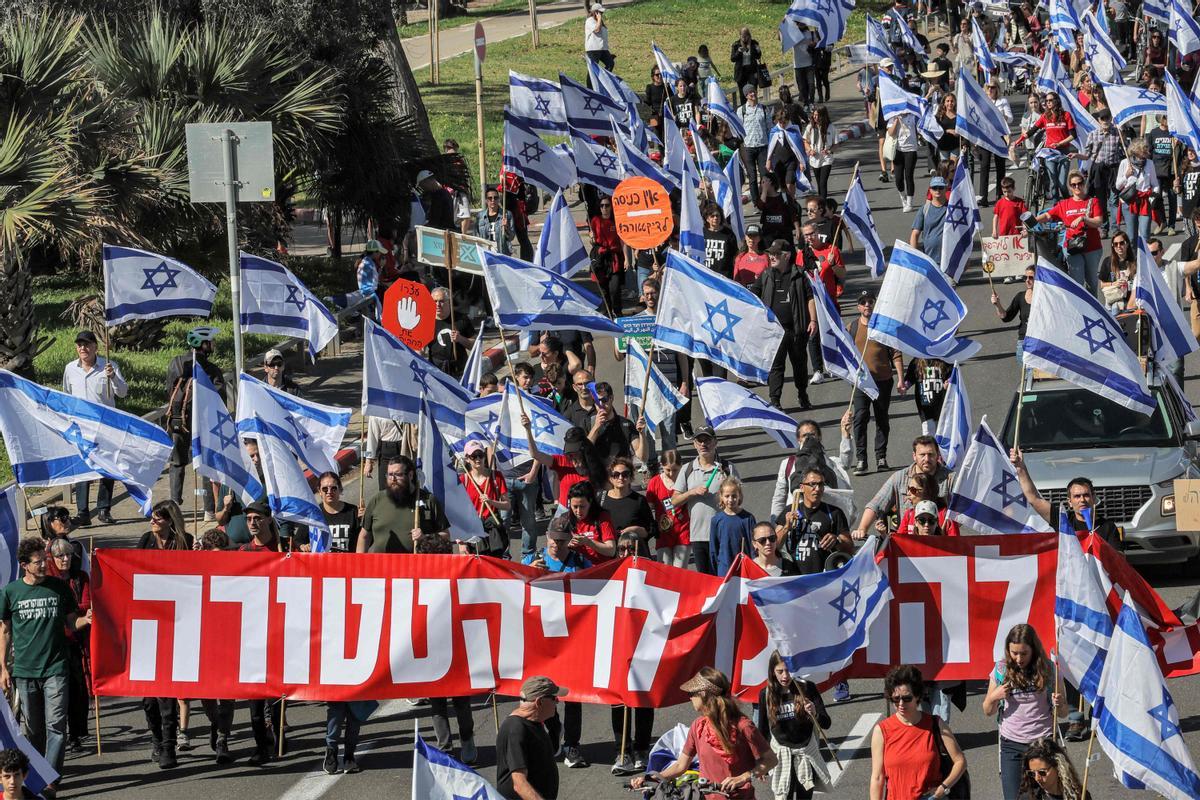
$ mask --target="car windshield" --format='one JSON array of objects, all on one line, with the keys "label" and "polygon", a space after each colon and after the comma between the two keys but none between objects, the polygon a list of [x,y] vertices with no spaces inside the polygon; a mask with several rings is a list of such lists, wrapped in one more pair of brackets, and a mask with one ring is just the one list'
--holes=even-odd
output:
[{"label": "car windshield", "polygon": [[[1146,417],[1095,394],[1081,389],[1043,392],[1026,391],[1020,415],[1020,446],[1023,451],[1072,449],[1103,447],[1168,447],[1177,446],[1176,435],[1161,392],[1155,386],[1152,390],[1157,408],[1151,417]],[[1011,413],[1004,435],[1005,442],[1012,442],[1012,417]]]}]

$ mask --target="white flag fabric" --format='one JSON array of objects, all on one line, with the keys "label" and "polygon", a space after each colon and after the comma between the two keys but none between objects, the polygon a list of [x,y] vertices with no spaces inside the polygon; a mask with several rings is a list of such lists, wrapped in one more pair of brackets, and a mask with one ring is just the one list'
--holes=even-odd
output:
[{"label": "white flag fabric", "polygon": [[439,427],[432,418],[427,400],[425,398],[419,424],[418,438],[420,445],[418,464],[423,486],[440,503],[450,525],[451,537],[456,540],[487,539],[480,514],[476,510],[455,468],[452,452]]},{"label": "white flag fabric", "polygon": [[105,294],[105,317],[107,325],[112,326],[132,320],[161,318],[175,316],[210,316],[217,288],[192,268],[170,257],[139,249],[105,244],[102,248]]},{"label": "white flag fabric", "polygon": [[1160,22],[1165,26],[1169,26],[1170,22],[1170,13],[1168,0],[1144,0],[1142,7],[1142,14],[1152,18]]},{"label": "white flag fabric", "polygon": [[504,800],[502,795],[478,773],[449,755],[426,743],[420,736],[418,723],[418,733],[415,740],[412,779],[412,800]]},{"label": "white flag fabric", "polygon": [[60,775],[39,751],[25,737],[8,703],[0,703],[0,749],[17,749],[24,753],[30,762],[29,772],[24,781],[24,786],[31,792],[40,797],[47,786],[59,779]]},{"label": "white flag fabric", "polygon": [[482,252],[484,278],[498,327],[503,330],[521,331],[526,330],[569,329],[589,332],[596,335],[611,336],[624,336],[624,329],[596,310],[602,301],[558,273],[534,265],[514,257],[491,252]]},{"label": "white flag fabric", "polygon": [[955,335],[968,311],[946,276],[935,262],[922,252],[897,239],[878,294],[877,305],[868,325],[868,337],[914,357],[938,359],[953,363],[967,360],[980,350],[979,343]]},{"label": "white flag fabric", "polygon": [[1184,57],[1195,51],[1200,49],[1200,22],[1197,22],[1195,11],[1190,0],[1169,0],[1169,11],[1170,23],[1168,27],[1168,34],[1171,42],[1177,49],[1180,57]]},{"label": "white flag fabric", "polygon": [[303,467],[297,459],[299,454],[286,435],[287,431],[253,414],[247,422],[245,435],[257,442],[269,507],[274,518],[306,526],[312,531],[329,530],[320,506],[315,501],[313,492],[305,476]]},{"label": "white flag fabric", "polygon": [[241,282],[241,325],[243,332],[271,334],[306,339],[309,345],[309,354],[313,357],[337,335],[338,327],[335,317],[290,270],[280,264],[242,252],[240,256]]},{"label": "white flag fabric", "polygon": [[1009,126],[1007,121],[967,70],[960,68],[957,86],[957,105],[956,128],[959,136],[970,142],[986,149],[1002,158],[1006,158],[1008,152],[1007,137],[1009,133]]},{"label": "white flag fabric", "polygon": [[849,187],[842,208],[842,220],[845,227],[864,250],[864,258],[872,278],[881,278],[887,263],[876,224],[862,183],[861,174],[856,174]]},{"label": "white flag fabric", "polygon": [[506,108],[504,122],[503,145],[503,166],[505,170],[521,177],[527,182],[548,192],[556,192],[568,187],[576,182],[575,165],[543,141],[535,130],[529,127]]},{"label": "white flag fabric", "polygon": [[867,50],[874,63],[878,63],[882,59],[889,58],[895,60],[895,56],[887,42],[887,35],[881,23],[868,13],[865,17],[865,42]]},{"label": "white flag fabric", "polygon": [[695,357],[704,358],[729,369],[744,379],[766,383],[770,368],[783,337],[783,328],[769,309],[746,288],[709,270],[701,264],[671,249],[667,255],[660,303],[653,336],[657,346]]},{"label": "white flag fabric", "polygon": [[[588,135],[607,137],[612,135],[610,119],[626,120],[626,110],[622,104],[613,100],[603,93],[592,90],[560,73],[560,87],[562,91],[568,125]],[[624,132],[629,132],[622,121]]]},{"label": "white flag fabric", "polygon": [[1168,126],[1173,136],[1181,141],[1188,147],[1200,153],[1200,106],[1183,90],[1169,70],[1164,73],[1165,91],[1167,106]]},{"label": "white flag fabric", "polygon": [[955,284],[960,281],[973,252],[977,233],[980,227],[980,214],[971,175],[966,163],[967,159],[960,159],[956,168],[947,202],[942,238],[941,269]]},{"label": "white flag fabric", "polygon": [[308,468],[317,474],[327,471],[339,472],[334,456],[341,447],[351,414],[349,409],[321,404],[289,394],[243,372],[238,381],[236,420],[238,432],[248,438],[263,433],[280,439]]},{"label": "white flag fabric", "polygon": [[1056,91],[1056,87],[1062,83],[1070,81],[1070,75],[1063,65],[1055,47],[1047,47],[1036,82],[1037,87],[1043,91]]},{"label": "white flag fabric", "polygon": [[1050,526],[1032,507],[1024,495],[1015,469],[983,416],[959,468],[947,506],[947,517],[981,533],[1002,534],[1051,532]]},{"label": "white flag fabric", "polygon": [[874,559],[878,539],[872,535],[848,563],[839,569],[796,577],[758,579],[749,582],[749,593],[790,672],[797,675],[837,671],[847,664],[857,650],[868,643],[868,631],[875,618],[887,608],[892,595],[888,580]]},{"label": "white flag fabric", "polygon": [[961,366],[955,365],[945,385],[945,394],[935,433],[935,437],[946,469],[952,471],[956,470],[964,457],[971,440],[972,416],[970,399],[966,389]]},{"label": "white flag fabric", "polygon": [[19,575],[16,555],[20,537],[24,529],[24,511],[20,498],[20,488],[15,484],[0,490],[0,588],[16,579]]},{"label": "white flag fabric", "polygon": [[794,449],[797,445],[795,437],[796,423],[791,416],[775,408],[752,391],[736,383],[716,377],[697,377],[696,382],[697,397],[707,422],[717,431],[745,428],[760,428],[785,449]]},{"label": "white flag fabric", "polygon": [[1058,663],[1064,675],[1090,703],[1095,701],[1100,676],[1113,631],[1113,621],[1107,606],[1108,589],[1098,575],[1093,561],[1087,558],[1065,510],[1059,509],[1058,561],[1056,571],[1055,624],[1057,632]]},{"label": "white flag fabric", "polygon": [[679,127],[675,121],[673,114],[669,112],[669,106],[664,105],[665,110],[662,116],[664,148],[664,159],[662,163],[663,170],[669,174],[677,187],[682,185],[683,177],[684,161],[690,157]]},{"label": "white flag fabric", "polygon": [[262,496],[264,488],[257,475],[257,469],[244,449],[236,425],[223,400],[207,374],[199,364],[193,364],[192,388],[191,449],[194,467],[200,475],[235,491],[245,506]]},{"label": "white flag fabric", "polygon": [[[694,122],[689,121],[689,128],[691,132],[692,141],[695,154],[695,159],[699,169],[700,177],[707,181],[715,187],[725,176],[721,166],[709,149]],[[695,188],[699,189],[698,182]]]},{"label": "white flag fabric", "polygon": [[1125,340],[1123,331],[1106,309],[1095,297],[1066,274],[1043,260],[1039,260],[1024,345],[1024,367],[1045,371],[1091,391],[1129,409],[1148,416],[1154,412],[1157,404],[1149,392],[1141,365]]},{"label": "white flag fabric", "polygon": [[686,156],[683,160],[682,187],[680,205],[680,213],[678,229],[679,249],[683,254],[699,263],[704,263],[706,258],[706,248],[704,232],[704,222],[701,215],[696,191],[690,188],[699,183],[697,169],[691,158]]},{"label": "white flag fabric", "polygon": [[548,211],[534,255],[534,264],[569,278],[588,268],[590,263],[589,254],[583,243],[562,191],[560,189],[555,195]]},{"label": "white flag fabric", "polygon": [[478,394],[479,384],[482,372],[483,352],[483,343],[484,337],[481,332],[477,337],[469,353],[460,382],[464,389],[471,394]]},{"label": "white flag fabric", "polygon": [[497,431],[497,444],[512,454],[529,453],[528,438],[521,422],[522,408],[530,421],[530,428],[539,451],[548,455],[563,455],[564,437],[571,424],[546,401],[520,389],[512,382],[506,382],[502,395]]},{"label": "white flag fabric", "polygon": [[1113,124],[1119,127],[1134,119],[1144,116],[1152,116],[1169,113],[1165,95],[1135,85],[1113,84],[1105,83],[1101,85],[1113,116]]},{"label": "white flag fabric", "polygon": [[725,93],[715,76],[710,76],[707,81],[706,88],[706,101],[711,114],[723,120],[728,126],[735,137],[742,140],[745,136],[744,125],[729,102]]},{"label": "white flag fabric", "polygon": [[1200,779],[1183,736],[1178,708],[1167,685],[1143,624],[1126,591],[1100,678],[1093,714],[1097,740],[1114,765],[1114,776],[1127,788],[1149,789],[1171,800],[1193,800],[1200,796]]},{"label": "white flag fabric", "polygon": [[714,192],[716,200],[721,204],[727,222],[739,242],[744,241],[746,225],[741,197],[742,196],[743,176],[740,154],[736,152],[723,169],[724,181],[714,181]]},{"label": "white flag fabric", "polygon": [[617,158],[625,177],[642,176],[658,182],[668,192],[680,188],[679,179],[668,170],[659,166],[635,145],[618,127],[614,119],[607,135],[615,141]]},{"label": "white flag fabric", "polygon": [[126,412],[44,387],[6,370],[0,370],[0,431],[17,483],[24,487],[50,487],[103,478],[121,481],[148,517],[152,504],[151,489],[161,474],[172,451],[172,442],[163,428]]},{"label": "white flag fabric", "polygon": [[918,96],[905,90],[895,78],[881,71],[878,81],[878,94],[884,119],[889,122],[895,117],[902,114],[910,113],[917,117],[921,114],[921,107]]},{"label": "white flag fabric", "polygon": [[527,126],[536,130],[563,135],[567,133],[566,113],[561,89],[557,83],[550,81],[525,75],[509,70],[509,107],[513,115],[523,120]]},{"label": "white flag fabric", "polygon": [[1133,295],[1138,306],[1148,313],[1153,323],[1155,360],[1162,364],[1182,358],[1200,348],[1196,338],[1192,333],[1188,316],[1181,309],[1174,294],[1168,287],[1164,276],[1148,249],[1146,239],[1139,238],[1138,264],[1132,287]]},{"label": "white flag fabric", "polygon": [[1050,25],[1060,50],[1073,51],[1075,47],[1073,32],[1082,28],[1078,13],[1070,0],[1049,0]]},{"label": "white flag fabric", "polygon": [[640,101],[636,94],[623,79],[608,70],[598,62],[585,57],[584,61],[593,87],[600,91],[616,103],[625,107],[627,112],[626,120],[634,124],[641,124],[640,118],[637,114],[637,108]]},{"label": "white flag fabric", "polygon": [[879,389],[864,362],[853,339],[843,324],[836,302],[830,297],[821,280],[814,279],[810,274],[808,278],[814,299],[822,357],[827,371],[845,381],[874,400],[879,397]]},{"label": "white flag fabric", "polygon": [[1096,75],[1101,81],[1109,83],[1123,83],[1121,72],[1125,67],[1126,61],[1101,25],[1094,12],[1089,9],[1081,17],[1084,45],[1088,61]]},{"label": "white flag fabric", "polygon": [[668,92],[673,91],[675,84],[681,76],[670,59],[655,42],[651,41],[651,47],[656,63]]},{"label": "white flag fabric", "polygon": [[[651,430],[656,429],[670,418],[687,403],[688,398],[681,394],[678,389],[669,382],[658,368],[651,363],[646,352],[635,339],[631,338],[627,341],[627,352],[625,362],[625,381],[624,398],[628,405],[644,409],[643,413]],[[642,389],[645,384],[647,398],[643,404]],[[646,375],[647,366],[651,370],[648,382]]]},{"label": "white flag fabric", "polygon": [[975,16],[971,16],[971,40],[975,56],[981,69],[989,77],[997,71],[997,65],[986,37]]}]

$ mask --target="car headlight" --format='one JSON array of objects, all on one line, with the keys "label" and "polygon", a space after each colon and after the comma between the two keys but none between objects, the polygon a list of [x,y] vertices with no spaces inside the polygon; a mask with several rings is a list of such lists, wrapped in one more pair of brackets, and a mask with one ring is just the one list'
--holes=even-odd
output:
[{"label": "car headlight", "polygon": [[1170,516],[1174,516],[1176,512],[1175,505],[1175,494],[1169,494],[1162,497],[1160,501],[1160,515],[1164,517]]}]

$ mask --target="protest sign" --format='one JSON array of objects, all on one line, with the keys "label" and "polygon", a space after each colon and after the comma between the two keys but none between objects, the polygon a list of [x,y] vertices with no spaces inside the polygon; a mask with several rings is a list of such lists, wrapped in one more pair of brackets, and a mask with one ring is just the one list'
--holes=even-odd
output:
[{"label": "protest sign", "polygon": [[982,237],[983,262],[992,262],[995,267],[992,277],[1021,277],[1026,267],[1035,265],[1036,257],[1026,248],[1025,237],[1021,235],[1012,235],[997,237]]}]

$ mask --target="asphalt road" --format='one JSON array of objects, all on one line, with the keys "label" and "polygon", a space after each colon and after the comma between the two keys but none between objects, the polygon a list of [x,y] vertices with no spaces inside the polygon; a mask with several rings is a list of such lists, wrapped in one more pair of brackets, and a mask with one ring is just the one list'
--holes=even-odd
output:
[{"label": "asphalt road", "polygon": [[[323,752],[324,708],[314,703],[288,705],[290,754],[262,770],[244,764],[252,749],[246,707],[237,710],[235,751],[238,763],[217,768],[207,747],[207,722],[195,703],[189,730],[202,746],[180,754],[179,769],[164,773],[148,760],[149,742],[138,700],[104,699],[102,720],[103,756],[90,753],[68,757],[63,797],[119,797],[131,800],[195,800],[212,797],[311,799],[323,797],[408,797],[411,792],[410,769],[415,719],[426,737],[432,737],[427,707],[414,707],[401,700],[386,703],[364,727],[360,752],[361,774],[326,776],[319,770]],[[1011,355],[1016,325],[1001,326],[988,304],[988,286],[976,263],[959,288],[971,312],[962,331],[983,343],[983,353],[964,367],[976,414],[987,414],[998,429],[1016,387],[1018,373]],[[833,797],[867,797],[870,728],[883,712],[879,681],[852,681],[853,700],[831,705],[833,724],[829,734],[845,767]],[[590,769],[560,769],[563,798],[613,799],[631,797],[609,770],[615,754],[607,708],[587,708],[584,713],[583,752],[594,764]],[[907,237],[913,215],[901,213],[893,186],[877,182],[874,138],[846,143],[838,152],[831,187],[840,198],[856,160],[862,159],[864,179],[884,242]],[[981,688],[975,687],[965,713],[956,712],[951,723],[966,751],[977,798],[999,798],[995,722],[981,714]],[[760,433],[723,437],[721,454],[734,460],[747,480],[747,508],[760,516],[766,513],[781,450]],[[1184,678],[1170,684],[1193,757],[1200,761],[1200,678]],[[911,396],[894,399],[889,460],[894,467],[905,463],[919,426]],[[837,441],[836,423],[846,406],[850,388],[839,381],[812,388],[813,416],[825,426],[827,440]],[[1177,606],[1195,593],[1197,581],[1176,568],[1143,570],[1171,606]],[[494,779],[494,714],[486,698],[476,699],[475,714],[481,773]],[[1097,755],[1088,781],[1093,798],[1139,797],[1114,781],[1108,759]],[[835,83],[835,102],[831,104],[835,123],[846,124],[862,118],[861,103],[851,97],[852,79]],[[868,285],[860,251],[849,255],[850,279],[842,309],[849,318],[859,289]],[[677,722],[691,721],[690,706],[659,710],[655,724],[655,737]],[[623,373],[606,351],[602,354],[601,377],[618,384]],[[854,479],[860,499],[880,486],[883,474]],[[1087,745],[1069,746],[1077,767],[1082,771]],[[796,395],[788,388],[783,403],[799,417]],[[1187,393],[1196,402],[1200,381],[1188,380]],[[928,178],[918,177],[918,195],[923,194]],[[1000,286],[1005,301],[1018,289]],[[512,703],[500,701],[499,714],[507,714]],[[765,784],[758,789],[758,798],[771,797]],[[984,225],[990,226],[990,211],[984,211]],[[356,497],[353,480],[346,496]],[[1010,98],[1019,117],[1018,97]],[[340,401],[353,406],[356,395]],[[923,175],[924,156],[917,167]]]}]

